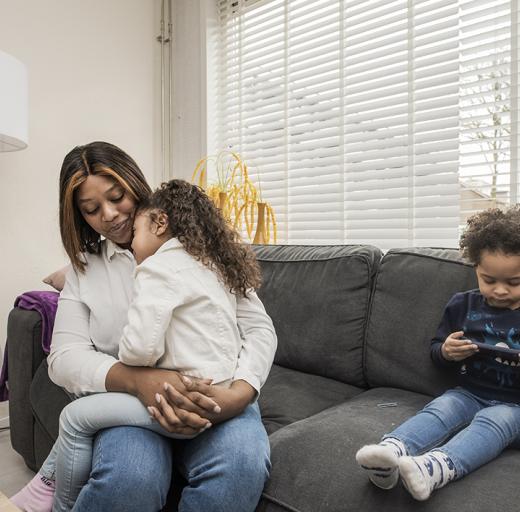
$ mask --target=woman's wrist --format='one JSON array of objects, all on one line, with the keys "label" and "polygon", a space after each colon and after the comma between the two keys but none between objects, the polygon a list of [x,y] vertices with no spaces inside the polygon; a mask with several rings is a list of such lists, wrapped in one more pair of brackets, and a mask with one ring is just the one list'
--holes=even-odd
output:
[{"label": "woman's wrist", "polygon": [[256,390],[244,380],[238,380],[233,382],[229,388],[215,386],[213,398],[221,408],[220,414],[208,414],[206,417],[214,423],[221,423],[221,422],[239,415],[253,400],[256,394]]},{"label": "woman's wrist", "polygon": [[136,373],[139,368],[130,367],[120,362],[116,362],[109,370],[105,379],[105,386],[107,391],[112,392],[122,392],[137,396]]},{"label": "woman's wrist", "polygon": [[255,398],[257,393],[256,389],[252,386],[245,380],[237,380],[233,381],[230,387],[236,392],[236,397],[237,405],[242,408],[242,410],[246,408]]}]

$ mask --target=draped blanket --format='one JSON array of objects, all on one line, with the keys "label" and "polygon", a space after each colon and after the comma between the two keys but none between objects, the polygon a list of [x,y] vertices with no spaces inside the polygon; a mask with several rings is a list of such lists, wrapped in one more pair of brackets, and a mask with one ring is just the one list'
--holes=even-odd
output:
[{"label": "draped blanket", "polygon": [[[59,295],[59,293],[50,291],[33,291],[26,292],[16,298],[14,306],[26,310],[36,310],[40,315],[42,323],[42,337],[41,342],[44,353],[49,354],[53,329]],[[7,345],[6,345],[4,353],[3,363],[0,375],[0,401],[8,400],[8,368]]]}]

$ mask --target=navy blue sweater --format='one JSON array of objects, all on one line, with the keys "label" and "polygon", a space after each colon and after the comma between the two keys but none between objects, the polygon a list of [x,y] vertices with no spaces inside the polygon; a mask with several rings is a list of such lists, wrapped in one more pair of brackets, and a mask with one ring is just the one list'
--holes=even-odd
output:
[{"label": "navy blue sweater", "polygon": [[488,305],[478,289],[454,295],[446,306],[443,317],[434,338],[431,343],[431,357],[436,364],[445,368],[449,368],[459,373],[460,385],[469,391],[483,398],[505,402],[520,403],[520,362],[517,366],[497,361],[490,356],[478,354],[458,362],[449,361],[444,358],[441,351],[441,347],[448,335],[457,331],[464,331],[464,337],[484,343],[494,345],[500,342],[511,348],[520,349],[520,309],[515,310],[498,308]]}]

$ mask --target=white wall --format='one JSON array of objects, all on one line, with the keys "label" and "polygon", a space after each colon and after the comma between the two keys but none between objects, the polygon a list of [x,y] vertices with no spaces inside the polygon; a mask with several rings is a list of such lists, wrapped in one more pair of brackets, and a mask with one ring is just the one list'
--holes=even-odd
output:
[{"label": "white wall", "polygon": [[60,242],[58,226],[58,175],[63,157],[73,146],[96,140],[106,140],[120,146],[134,157],[151,183],[155,181],[158,157],[154,143],[157,139],[156,73],[157,47],[154,17],[157,13],[155,0],[0,0],[0,50],[10,53],[26,64],[29,74],[29,148],[13,153],[0,153],[0,350],[5,342],[7,317],[15,297],[23,291],[48,288],[40,282],[42,277],[59,267],[66,261]]},{"label": "white wall", "polygon": [[215,0],[174,0],[173,10],[174,20],[173,26],[174,38],[173,76],[174,86],[173,117],[174,121],[172,161],[174,177],[190,180],[197,162],[206,155],[215,151],[211,126],[214,121],[213,101],[215,92],[212,63],[215,58],[211,51],[217,16]]}]

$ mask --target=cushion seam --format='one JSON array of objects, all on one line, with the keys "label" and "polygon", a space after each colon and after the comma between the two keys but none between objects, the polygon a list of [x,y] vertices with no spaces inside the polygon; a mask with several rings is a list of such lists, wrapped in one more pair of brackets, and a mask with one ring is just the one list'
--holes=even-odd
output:
[{"label": "cushion seam", "polygon": [[415,256],[421,258],[432,259],[430,260],[438,261],[460,265],[467,267],[472,267],[472,265],[463,261],[452,260],[447,258],[444,258],[436,256],[417,253],[410,251],[389,250],[385,255],[382,260],[382,264],[384,264],[387,257],[403,255]]},{"label": "cushion seam", "polygon": [[367,388],[371,389],[371,384],[368,378],[367,359],[367,343],[368,339],[369,325],[371,318],[374,300],[378,281],[381,274],[381,267],[383,262],[384,256],[383,254],[378,262],[378,266],[376,270],[376,274],[370,287],[367,308],[367,312],[365,320],[362,347],[362,373],[363,379]]},{"label": "cushion seam", "polygon": [[[355,253],[353,254],[340,254],[336,256],[330,256],[322,258],[315,258],[307,257],[309,258],[287,259],[275,259],[264,256],[264,257],[255,254],[257,261],[261,262],[280,263],[305,262],[310,262],[308,263],[317,262],[332,261],[345,258],[360,258],[364,260],[369,259],[371,254],[363,254]],[[360,246],[297,246],[300,247],[353,247],[368,248],[373,256],[373,252],[371,249],[374,248],[380,251],[380,249],[374,246],[358,245]],[[289,247],[297,247],[295,246],[286,246]],[[371,257],[372,261],[375,258]]]}]

